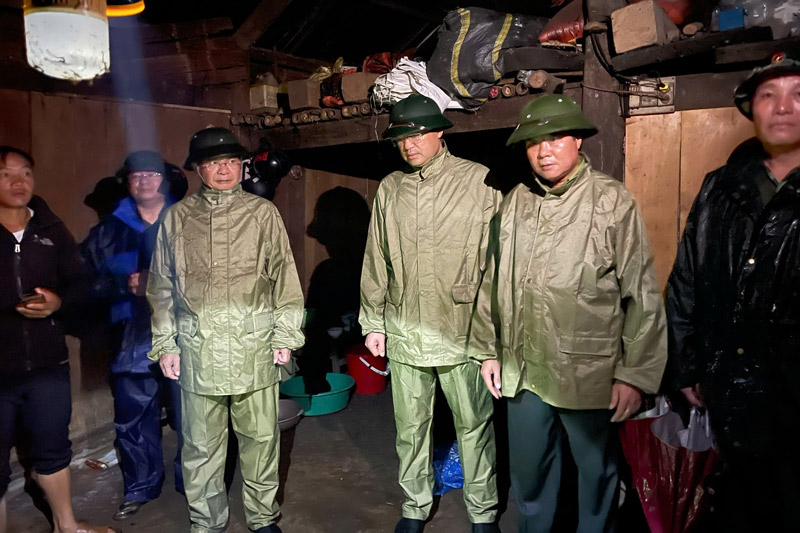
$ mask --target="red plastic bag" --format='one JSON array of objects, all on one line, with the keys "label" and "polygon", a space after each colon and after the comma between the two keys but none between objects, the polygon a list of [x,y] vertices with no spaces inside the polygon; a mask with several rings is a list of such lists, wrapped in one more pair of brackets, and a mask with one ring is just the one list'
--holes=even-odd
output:
[{"label": "red plastic bag", "polygon": [[[583,16],[583,4],[582,0],[572,0],[571,2],[558,11],[546,25],[537,39],[541,42],[551,41],[568,42],[573,42],[583,36],[584,19]],[[559,5],[554,2],[553,5]]]},{"label": "red plastic bag", "polygon": [[640,498],[645,516],[652,533],[687,533],[704,530],[704,521],[708,518],[709,502],[708,480],[721,469],[721,460],[712,445],[713,437],[710,433],[707,416],[693,409],[690,427],[685,427],[679,415],[671,411],[667,402],[663,399],[655,414],[626,421],[618,428],[624,455],[632,470],[633,483]]}]

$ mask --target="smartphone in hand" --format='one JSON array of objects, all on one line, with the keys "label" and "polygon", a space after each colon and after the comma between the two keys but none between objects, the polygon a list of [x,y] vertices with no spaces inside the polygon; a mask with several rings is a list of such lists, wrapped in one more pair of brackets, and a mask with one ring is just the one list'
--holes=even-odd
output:
[{"label": "smartphone in hand", "polygon": [[22,295],[21,300],[21,304],[36,303],[42,303],[46,301],[44,295],[36,292],[30,292]]}]

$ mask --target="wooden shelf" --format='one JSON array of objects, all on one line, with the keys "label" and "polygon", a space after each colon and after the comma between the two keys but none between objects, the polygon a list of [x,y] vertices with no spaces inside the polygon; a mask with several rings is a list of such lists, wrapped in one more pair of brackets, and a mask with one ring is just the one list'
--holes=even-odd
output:
[{"label": "wooden shelf", "polygon": [[771,27],[753,27],[749,28],[713,33],[700,37],[695,37],[659,46],[652,46],[617,55],[611,59],[611,65],[617,72],[623,72],[635,69],[645,69],[667,61],[679,60],[702,54],[712,54],[716,49],[732,45],[743,45],[743,43],[761,43],[772,40]]},{"label": "wooden shelf", "polygon": [[[389,113],[384,114],[290,126],[281,126],[260,130],[252,130],[252,135],[266,138],[275,149],[290,150],[313,148],[346,144],[375,142],[382,140],[381,134],[389,124]],[[520,110],[535,94],[490,100],[475,112],[455,111],[446,111],[446,116],[455,125],[447,131],[448,134],[508,128],[515,127],[518,123]],[[565,92],[573,98],[580,100],[580,89],[568,87]]]}]

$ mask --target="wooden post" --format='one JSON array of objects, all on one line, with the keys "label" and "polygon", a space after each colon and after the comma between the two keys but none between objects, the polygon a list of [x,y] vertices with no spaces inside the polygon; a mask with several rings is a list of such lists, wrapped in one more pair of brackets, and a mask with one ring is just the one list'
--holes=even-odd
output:
[{"label": "wooden post", "polygon": [[[587,154],[593,167],[619,180],[624,179],[624,144],[625,122],[620,109],[620,95],[612,91],[619,90],[619,83],[605,70],[597,53],[604,53],[608,58],[608,33],[595,36],[600,49],[595,51],[593,38],[587,39],[584,69],[584,85],[582,93],[582,108],[585,116],[599,128],[599,133],[585,140],[582,146],[582,151]],[[605,22],[614,10],[627,5],[624,0],[585,0],[588,13],[588,22]]]}]

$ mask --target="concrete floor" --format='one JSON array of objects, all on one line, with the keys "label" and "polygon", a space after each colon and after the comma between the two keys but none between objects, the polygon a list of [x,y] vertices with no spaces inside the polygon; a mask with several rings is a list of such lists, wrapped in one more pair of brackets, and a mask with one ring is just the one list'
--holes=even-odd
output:
[{"label": "concrete floor", "polygon": [[[345,410],[327,416],[303,418],[297,427],[282,434],[281,451],[282,459],[280,501],[283,512],[279,524],[285,533],[348,533],[391,532],[400,516],[401,491],[396,481],[397,459],[394,448],[395,431],[392,410],[391,392],[387,390],[376,396],[354,396]],[[79,519],[101,524],[112,524],[126,533],[143,532],[171,533],[189,530],[185,499],[173,490],[172,470],[169,466],[176,445],[175,434],[167,428],[164,433],[167,478],[160,498],[145,505],[138,514],[126,521],[112,523],[111,516],[121,502],[122,492],[121,472],[117,466],[104,471],[93,470],[84,465],[85,456],[73,460],[73,505]],[[432,518],[426,526],[426,532],[461,533],[471,531],[461,490],[452,490],[442,496]],[[10,533],[44,533],[50,530],[46,520],[16,482],[9,492]],[[237,474],[230,496],[231,517],[228,531],[232,533],[248,532],[243,516],[240,479]],[[511,502],[499,521],[504,532],[516,530],[516,512]],[[100,458],[112,449],[113,428],[108,428],[108,445],[91,453],[90,458]]]}]

